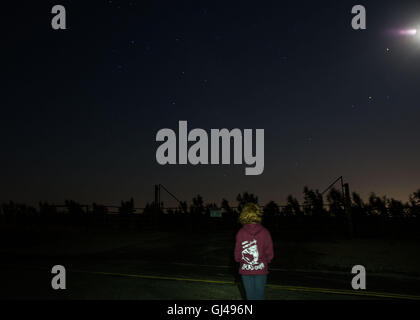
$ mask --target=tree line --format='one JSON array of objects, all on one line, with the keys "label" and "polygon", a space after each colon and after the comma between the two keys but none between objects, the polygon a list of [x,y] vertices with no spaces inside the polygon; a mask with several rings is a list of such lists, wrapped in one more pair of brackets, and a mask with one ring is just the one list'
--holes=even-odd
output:
[{"label": "tree line", "polygon": [[[318,217],[345,217],[345,201],[343,193],[334,188],[330,189],[325,198],[318,190],[314,190],[305,186],[303,190],[303,201],[299,202],[296,197],[289,195],[286,199],[286,205],[279,205],[274,201],[270,201],[264,205],[259,204],[258,196],[252,193],[246,192],[237,195],[235,204],[231,205],[228,200],[223,198],[220,204],[212,203],[205,203],[201,195],[194,196],[190,204],[182,200],[177,207],[165,210],[162,204],[148,203],[140,210],[140,214],[182,214],[192,216],[208,216],[212,210],[221,209],[224,216],[231,216],[239,213],[244,205],[250,201],[261,205],[265,217],[275,216],[286,217],[290,216],[299,217],[307,216]],[[398,217],[414,218],[420,215],[420,188],[409,196],[409,201],[405,202],[384,196],[379,196],[372,192],[365,202],[357,192],[351,193],[351,213],[353,217],[360,217],[377,216],[389,218]],[[88,214],[95,216],[103,216],[110,213],[109,206],[94,203],[90,205],[84,205],[72,200],[65,200],[64,205],[56,205],[45,202],[39,202],[39,208],[11,201],[2,204],[0,213],[6,217],[18,216],[20,218],[53,217],[64,213],[74,217],[82,217]],[[121,201],[120,205],[113,207],[118,209],[117,213],[122,216],[132,215],[139,210],[134,207],[134,199],[132,198],[128,201]]]}]

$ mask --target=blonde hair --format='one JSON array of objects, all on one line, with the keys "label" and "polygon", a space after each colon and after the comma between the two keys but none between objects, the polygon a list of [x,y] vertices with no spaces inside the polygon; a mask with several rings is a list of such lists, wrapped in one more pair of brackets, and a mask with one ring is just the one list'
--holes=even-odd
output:
[{"label": "blonde hair", "polygon": [[256,223],[260,223],[262,220],[262,213],[260,208],[257,204],[253,203],[247,203],[243,208],[240,214],[239,219],[239,223],[243,225],[247,224]]}]

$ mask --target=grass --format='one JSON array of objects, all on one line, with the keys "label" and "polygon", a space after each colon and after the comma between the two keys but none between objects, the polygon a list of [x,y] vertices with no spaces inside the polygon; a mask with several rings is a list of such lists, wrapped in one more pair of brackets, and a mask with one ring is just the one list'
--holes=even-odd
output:
[{"label": "grass", "polygon": [[[48,256],[85,256],[127,260],[127,259],[158,260],[164,262],[177,262],[201,264],[233,266],[234,233],[230,232],[222,232],[203,235],[199,233],[183,233],[154,231],[118,230],[95,230],[87,232],[79,228],[53,228],[49,230],[37,230],[14,232],[12,239],[3,239],[0,243],[0,252],[25,255]],[[340,271],[349,272],[351,266],[358,264],[364,265],[369,271],[377,273],[391,273],[412,275],[416,276],[420,275],[420,244],[414,241],[403,240],[399,241],[378,239],[344,239],[333,241],[297,241],[277,240],[273,236],[275,256],[271,266],[276,268],[289,269]],[[2,230],[3,238],[6,233]]]}]

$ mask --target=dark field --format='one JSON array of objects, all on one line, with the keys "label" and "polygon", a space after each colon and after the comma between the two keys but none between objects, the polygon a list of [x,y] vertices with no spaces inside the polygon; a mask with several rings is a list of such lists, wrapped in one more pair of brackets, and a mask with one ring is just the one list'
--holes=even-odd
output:
[{"label": "dark field", "polygon": [[[2,299],[232,299],[243,299],[243,291],[233,258],[234,231],[200,232],[193,230],[183,232],[123,229],[68,227],[29,227],[16,230],[3,226],[1,246],[1,287],[0,294]],[[412,240],[347,239],[335,240],[287,241],[273,235],[275,247],[275,258],[272,263],[266,291],[266,299],[395,299],[420,298],[420,259],[418,255],[420,245]],[[367,290],[362,292],[353,290],[350,283],[352,278],[351,267],[357,264],[365,265],[367,274]],[[51,290],[51,267],[58,264],[67,268],[67,290]]]}]

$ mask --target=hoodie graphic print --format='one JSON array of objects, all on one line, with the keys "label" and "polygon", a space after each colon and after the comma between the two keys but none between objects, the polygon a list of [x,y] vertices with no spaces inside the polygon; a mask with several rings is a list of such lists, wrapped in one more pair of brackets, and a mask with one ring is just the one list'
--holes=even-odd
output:
[{"label": "hoodie graphic print", "polygon": [[235,255],[235,261],[240,263],[239,273],[247,275],[259,275],[268,274],[268,265],[273,258],[273,246],[271,236],[268,230],[260,224],[245,224],[238,232],[236,236]]}]

